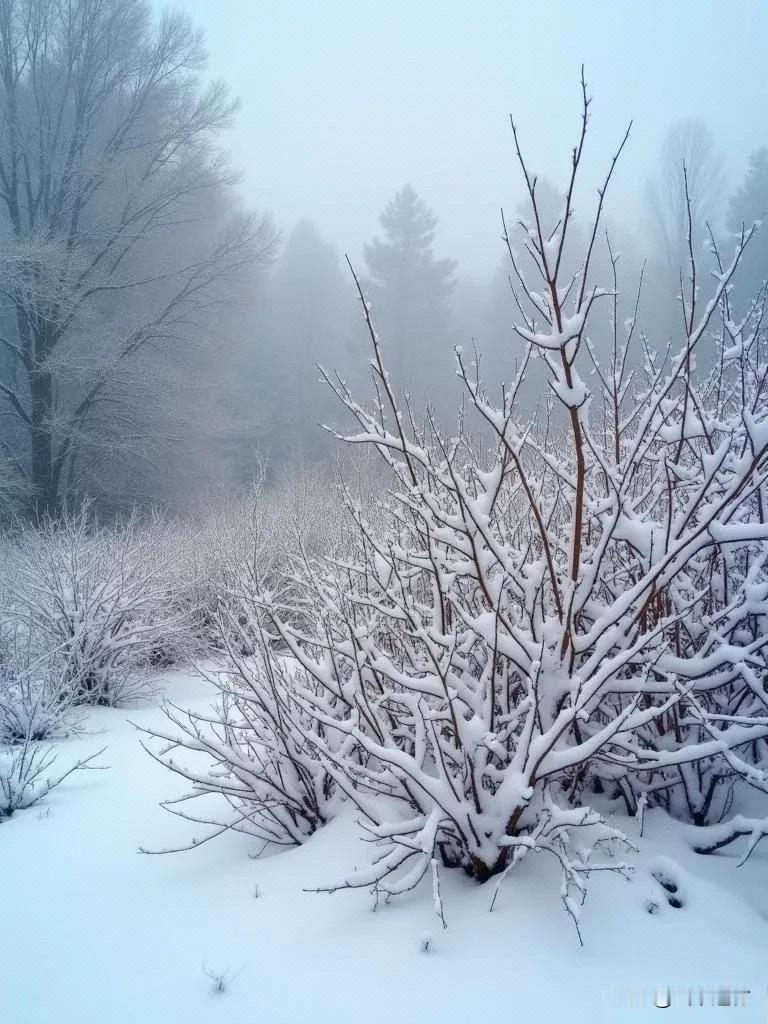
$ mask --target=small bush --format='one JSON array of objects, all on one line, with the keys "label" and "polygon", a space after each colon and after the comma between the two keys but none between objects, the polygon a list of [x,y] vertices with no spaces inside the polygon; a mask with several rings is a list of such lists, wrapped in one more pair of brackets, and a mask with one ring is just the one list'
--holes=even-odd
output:
[{"label": "small bush", "polygon": [[52,749],[27,738],[20,745],[4,750],[0,749],[0,821],[20,810],[26,809],[39,802],[76,770],[96,767],[90,763],[99,755],[100,751],[72,765],[60,774],[51,776],[46,774],[57,759]]},{"label": "small bush", "polygon": [[79,716],[73,704],[67,679],[66,664],[62,657],[47,652],[35,657],[29,632],[0,604],[0,704],[0,745],[17,745],[28,739],[36,741],[58,738],[69,734],[78,724]]},{"label": "small bush", "polygon": [[60,660],[64,667],[64,688],[73,704],[116,705],[144,694],[148,689],[152,657],[159,647],[184,634],[183,618],[174,608],[169,568],[170,554],[163,549],[157,525],[134,515],[109,527],[100,524],[87,504],[77,513],[66,512],[59,518],[20,528],[9,562],[7,589],[11,612],[30,639],[35,658]]},{"label": "small bush", "polygon": [[21,664],[10,661],[0,661],[0,744],[15,745],[28,740],[39,741],[66,735],[77,725],[78,717],[72,703],[63,666],[47,658],[42,664]]}]

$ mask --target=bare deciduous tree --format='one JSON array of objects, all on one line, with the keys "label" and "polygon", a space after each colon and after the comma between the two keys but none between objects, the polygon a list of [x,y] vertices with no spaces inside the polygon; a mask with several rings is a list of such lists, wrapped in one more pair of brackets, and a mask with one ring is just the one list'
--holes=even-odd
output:
[{"label": "bare deciduous tree", "polygon": [[141,0],[76,0],[65,5],[38,0],[2,0],[0,7],[0,202],[4,215],[4,247],[17,270],[3,285],[2,344],[13,359],[11,374],[0,386],[5,404],[25,429],[26,450],[17,454],[40,508],[56,507],[72,479],[79,449],[125,432],[130,423],[131,380],[152,377],[151,353],[189,345],[212,328],[216,309],[229,296],[225,284],[270,252],[275,236],[267,220],[234,214],[228,193],[234,178],[216,142],[236,108],[219,82],[200,89],[195,77],[205,61],[201,38],[182,14],[165,14],[154,24]]},{"label": "bare deciduous tree", "polygon": [[688,214],[690,205],[691,222],[695,235],[704,239],[704,219],[715,217],[721,204],[724,185],[723,161],[716,148],[713,137],[703,122],[694,118],[676,122],[670,126],[663,142],[658,180],[648,184],[648,196],[653,229],[659,251],[666,264],[666,273],[682,273],[689,259],[686,238],[689,228]]}]

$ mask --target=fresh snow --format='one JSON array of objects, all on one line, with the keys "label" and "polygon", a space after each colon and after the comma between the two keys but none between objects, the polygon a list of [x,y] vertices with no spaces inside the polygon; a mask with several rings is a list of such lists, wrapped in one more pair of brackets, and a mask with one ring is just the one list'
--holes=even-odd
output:
[{"label": "fresh snow", "polygon": [[[731,1012],[740,1024],[765,1021],[765,953],[768,948],[768,854],[759,850],[738,870],[739,845],[711,858],[692,854],[684,841],[691,828],[675,825],[657,811],[645,812],[644,839],[637,838],[638,823],[617,813],[612,823],[625,830],[641,852],[626,857],[636,869],[629,883],[611,872],[595,874],[580,919],[583,949],[559,898],[559,868],[538,854],[525,857],[509,873],[489,914],[496,881],[480,886],[457,872],[440,869],[438,891],[448,929],[437,918],[434,878],[371,913],[372,899],[361,889],[329,895],[302,891],[337,881],[353,864],[364,869],[372,847],[360,841],[353,814],[345,812],[301,847],[254,859],[259,845],[242,835],[228,834],[189,852],[149,857],[137,851],[181,845],[206,831],[161,810],[159,800],[184,793],[184,782],[146,755],[131,721],[162,728],[161,708],[150,704],[128,711],[93,709],[87,717],[89,734],[60,743],[58,768],[106,745],[100,760],[109,770],[76,773],[42,803],[0,825],[0,876],[5,880],[0,933],[0,1020],[5,1024],[247,1024],[384,1024],[478,1024],[485,1021],[603,1023],[645,1019],[646,1013],[619,1005],[622,991],[730,986],[752,989],[750,1006]],[[168,697],[181,706],[204,710],[214,699],[207,682],[185,673],[168,673],[160,679]],[[723,1009],[672,1009],[665,1020],[723,1021]],[[683,907],[672,907],[659,880],[672,876]]]}]

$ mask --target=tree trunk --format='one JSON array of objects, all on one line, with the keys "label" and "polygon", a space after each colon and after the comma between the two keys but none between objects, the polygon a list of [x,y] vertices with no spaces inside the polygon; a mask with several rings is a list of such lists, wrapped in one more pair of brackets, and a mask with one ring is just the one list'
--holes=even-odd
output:
[{"label": "tree trunk", "polygon": [[57,504],[57,489],[54,478],[54,468],[52,426],[52,406],[53,388],[51,371],[36,369],[30,376],[31,412],[31,470],[33,490],[32,500],[37,511],[43,513],[52,512]]}]

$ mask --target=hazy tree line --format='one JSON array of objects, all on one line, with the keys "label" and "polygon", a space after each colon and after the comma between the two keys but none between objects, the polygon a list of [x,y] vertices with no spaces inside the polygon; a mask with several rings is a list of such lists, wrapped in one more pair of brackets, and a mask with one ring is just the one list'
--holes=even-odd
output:
[{"label": "hazy tree line", "polygon": [[[317,461],[332,457],[335,444],[317,424],[340,422],[341,412],[316,363],[359,382],[365,377],[365,340],[349,267],[312,222],[276,226],[266,214],[244,211],[224,146],[237,107],[222,83],[203,84],[203,40],[184,16],[172,14],[153,19],[141,0],[0,0],[0,502],[3,508],[54,509],[89,496],[106,508],[141,502],[185,504],[213,487],[246,485],[266,455],[273,470],[293,459]],[[476,347],[481,378],[511,380],[519,351],[511,326],[515,312],[510,276],[518,273],[535,294],[534,266],[526,254],[525,203],[510,196],[502,232],[515,260],[500,250],[499,270],[488,280],[475,278],[458,253],[443,253],[437,214],[409,183],[383,202],[380,233],[367,244],[356,269],[363,282],[397,390],[405,389],[420,416],[429,394],[434,418],[449,429],[458,398],[454,346]],[[685,181],[690,195],[694,246],[701,250],[709,236],[729,250],[728,238],[768,208],[768,149],[756,149],[740,187],[727,188],[717,144],[702,121],[686,121],[670,127],[645,197],[646,220],[635,234],[614,215],[596,242],[591,276],[602,282],[617,276],[626,308],[616,306],[613,316],[624,320],[638,303],[638,322],[659,347],[680,337],[681,304],[659,283],[679,274],[687,259]],[[756,294],[766,275],[768,235],[762,234],[746,255],[739,299]],[[533,410],[549,400],[544,373],[533,364],[521,400]],[[564,200],[555,188],[540,180],[537,199],[552,224]],[[590,340],[596,366],[610,344],[610,317]],[[586,232],[576,210],[571,233]]]},{"label": "hazy tree line", "polygon": [[3,440],[8,480],[39,508],[49,509],[90,494],[111,504],[175,494],[198,476],[220,414],[222,374],[211,366],[227,366],[232,338],[246,331],[233,312],[235,298],[248,293],[254,269],[272,255],[276,234],[268,219],[239,210],[234,174],[219,143],[237,108],[220,82],[203,86],[197,77],[206,60],[201,38],[184,15],[170,13],[154,20],[140,0],[73,0],[4,0],[0,5],[0,206],[3,272],[1,285]]}]

